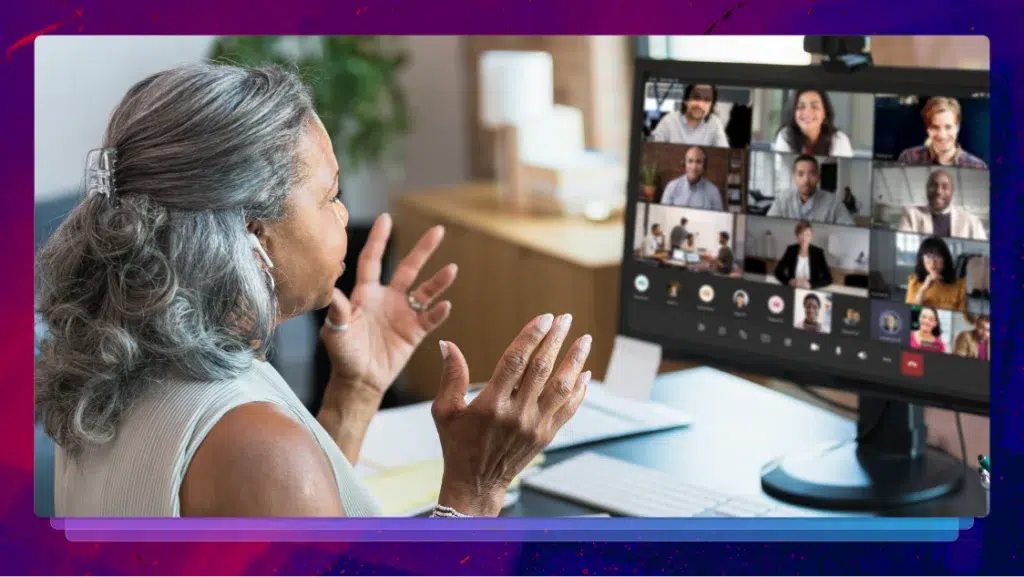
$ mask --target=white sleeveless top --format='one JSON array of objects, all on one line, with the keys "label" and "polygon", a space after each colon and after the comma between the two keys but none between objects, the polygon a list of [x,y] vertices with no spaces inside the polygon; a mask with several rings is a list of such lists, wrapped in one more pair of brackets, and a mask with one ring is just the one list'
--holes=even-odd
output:
[{"label": "white sleeveless top", "polygon": [[350,517],[381,515],[378,504],[359,479],[351,465],[326,431],[305,407],[277,371],[267,362],[255,361],[251,369],[233,380],[220,382],[171,382],[141,398],[125,416],[113,441],[101,446],[89,447],[77,458],[72,458],[56,446],[54,492],[56,517],[180,517],[180,490],[188,465],[207,434],[228,411],[247,403],[268,402],[282,407],[311,432],[331,463],[345,514]]}]

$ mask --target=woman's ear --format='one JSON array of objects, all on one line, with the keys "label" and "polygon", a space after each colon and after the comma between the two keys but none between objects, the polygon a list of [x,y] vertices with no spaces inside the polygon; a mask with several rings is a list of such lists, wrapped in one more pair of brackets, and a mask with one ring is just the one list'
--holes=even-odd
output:
[{"label": "woman's ear", "polygon": [[256,221],[253,221],[248,223],[246,227],[248,232],[255,235],[259,238],[263,237],[264,229],[262,224]]}]

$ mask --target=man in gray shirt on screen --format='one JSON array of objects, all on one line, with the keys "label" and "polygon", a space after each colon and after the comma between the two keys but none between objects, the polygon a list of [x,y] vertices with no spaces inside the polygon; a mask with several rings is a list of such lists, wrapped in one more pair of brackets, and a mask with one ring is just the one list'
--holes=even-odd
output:
[{"label": "man in gray shirt on screen", "polygon": [[684,175],[671,181],[667,184],[660,204],[698,209],[715,210],[720,211],[724,210],[722,196],[718,188],[704,177],[707,160],[707,153],[699,147],[694,146],[687,150],[684,159]]},{"label": "man in gray shirt on screen", "polygon": [[830,224],[836,224],[853,226],[855,223],[839,196],[818,188],[820,178],[819,165],[816,159],[809,155],[801,155],[793,162],[793,183],[796,189],[782,192],[777,195],[766,215],[766,216]]},{"label": "man in gray shirt on screen", "polygon": [[724,125],[715,113],[714,109],[717,102],[717,89],[714,85],[686,85],[681,104],[682,112],[670,112],[659,122],[649,137],[649,141],[655,142],[728,148],[729,144]]}]

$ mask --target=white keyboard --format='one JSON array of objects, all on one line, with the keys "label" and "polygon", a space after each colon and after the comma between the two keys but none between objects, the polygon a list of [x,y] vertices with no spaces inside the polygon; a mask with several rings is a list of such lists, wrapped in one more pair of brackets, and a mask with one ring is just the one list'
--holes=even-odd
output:
[{"label": "white keyboard", "polygon": [[810,512],[737,497],[680,482],[672,476],[662,472],[591,452],[586,452],[523,477],[522,486],[620,516],[673,518],[690,517],[800,517],[817,516]]}]

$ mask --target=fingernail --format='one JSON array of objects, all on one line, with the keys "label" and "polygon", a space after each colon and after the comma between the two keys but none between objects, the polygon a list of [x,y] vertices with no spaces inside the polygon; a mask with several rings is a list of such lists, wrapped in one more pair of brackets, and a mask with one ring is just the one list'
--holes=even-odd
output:
[{"label": "fingernail", "polygon": [[446,341],[439,341],[439,346],[441,351],[442,359],[445,360],[447,359],[449,353],[448,344]]},{"label": "fingernail", "polygon": [[581,347],[584,352],[588,352],[591,346],[592,342],[592,338],[590,334],[583,336],[582,340]]},{"label": "fingernail", "polygon": [[592,375],[591,371],[588,370],[581,375],[581,383],[586,386],[590,382]]},{"label": "fingernail", "polygon": [[558,320],[558,327],[560,331],[567,331],[571,325],[573,318],[571,314],[565,314],[560,316]]},{"label": "fingernail", "polygon": [[554,318],[553,314],[545,314],[539,319],[538,327],[541,331],[546,332],[550,330],[552,326]]}]

